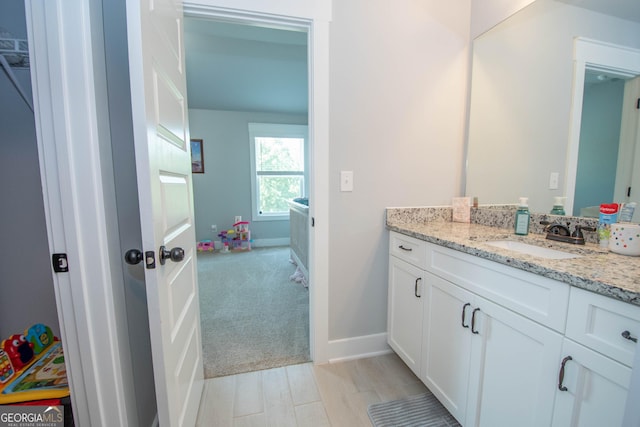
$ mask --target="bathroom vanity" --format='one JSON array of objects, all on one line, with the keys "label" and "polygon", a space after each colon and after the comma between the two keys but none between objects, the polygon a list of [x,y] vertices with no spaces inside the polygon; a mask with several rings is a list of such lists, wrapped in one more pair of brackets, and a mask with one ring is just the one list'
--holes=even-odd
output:
[{"label": "bathroom vanity", "polygon": [[[390,231],[388,323],[388,343],[463,426],[616,426],[622,423],[636,345],[634,341],[640,334],[640,259],[611,254],[592,244],[577,246],[545,240],[543,235],[515,236],[510,229],[446,221],[446,211],[436,209],[427,219],[387,213],[387,227]],[[553,253],[545,258],[493,245],[494,241],[514,241],[559,251],[576,257],[558,260]]]}]

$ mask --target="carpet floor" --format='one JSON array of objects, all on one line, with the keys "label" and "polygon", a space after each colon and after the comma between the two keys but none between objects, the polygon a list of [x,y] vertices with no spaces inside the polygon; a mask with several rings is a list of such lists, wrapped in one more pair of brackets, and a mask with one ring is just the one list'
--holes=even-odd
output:
[{"label": "carpet floor", "polygon": [[198,253],[198,275],[205,378],[210,378],[301,363],[310,361],[309,344],[309,315],[308,290],[301,285],[288,279],[297,270],[295,265],[289,262],[289,247],[257,248],[250,251],[223,254],[206,252]]}]

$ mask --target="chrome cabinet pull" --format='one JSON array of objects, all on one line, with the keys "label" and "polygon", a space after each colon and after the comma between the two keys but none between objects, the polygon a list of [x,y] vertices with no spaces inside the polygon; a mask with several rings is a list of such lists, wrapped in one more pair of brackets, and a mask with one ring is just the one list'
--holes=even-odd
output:
[{"label": "chrome cabinet pull", "polygon": [[421,296],[420,294],[419,296],[417,292],[418,288],[418,282],[422,280],[422,278],[418,278],[415,280],[414,293],[415,297],[420,298]]},{"label": "chrome cabinet pull", "polygon": [[568,391],[567,387],[563,385],[564,378],[565,372],[565,367],[567,362],[572,360],[572,356],[568,356],[563,359],[561,363],[561,367],[559,372],[558,385],[558,389],[561,391]]},{"label": "chrome cabinet pull", "polygon": [[466,310],[466,308],[472,304],[469,303],[467,303],[463,305],[462,312],[462,321],[461,323],[463,328],[469,328],[469,324],[465,324]]},{"label": "chrome cabinet pull", "polygon": [[475,308],[472,313],[471,330],[473,334],[479,334],[479,333],[475,328],[476,313],[481,310],[479,309],[481,308]]},{"label": "chrome cabinet pull", "polygon": [[627,330],[626,330],[621,333],[621,336],[626,339],[637,343],[638,339],[637,338],[632,336],[630,332]]},{"label": "chrome cabinet pull", "polygon": [[398,248],[405,251],[410,252],[414,249],[411,248],[407,248],[402,245],[399,245]]}]

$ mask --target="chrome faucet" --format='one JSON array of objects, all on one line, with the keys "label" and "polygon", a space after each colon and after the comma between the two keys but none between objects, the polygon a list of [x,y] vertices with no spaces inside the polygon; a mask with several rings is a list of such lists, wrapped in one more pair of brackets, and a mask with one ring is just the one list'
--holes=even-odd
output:
[{"label": "chrome faucet", "polygon": [[547,233],[546,239],[568,243],[583,245],[585,244],[584,236],[582,231],[596,231],[596,228],[578,225],[576,225],[572,234],[569,228],[570,223],[567,223],[567,226],[557,223],[551,223],[547,221],[542,221],[539,223],[546,226],[543,231]]}]

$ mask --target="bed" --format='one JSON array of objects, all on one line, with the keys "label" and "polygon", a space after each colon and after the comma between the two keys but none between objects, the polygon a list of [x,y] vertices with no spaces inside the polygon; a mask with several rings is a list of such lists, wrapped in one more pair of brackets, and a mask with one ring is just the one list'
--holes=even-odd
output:
[{"label": "bed", "polygon": [[305,284],[308,279],[308,260],[309,210],[307,198],[297,198],[289,201],[290,211],[290,245],[291,259],[298,267],[299,272],[303,275]]}]

